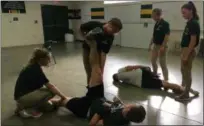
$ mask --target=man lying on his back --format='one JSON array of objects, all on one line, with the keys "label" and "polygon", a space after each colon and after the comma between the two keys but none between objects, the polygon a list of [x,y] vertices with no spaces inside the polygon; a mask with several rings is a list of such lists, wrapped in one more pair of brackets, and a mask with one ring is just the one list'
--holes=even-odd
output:
[{"label": "man lying on his back", "polygon": [[90,61],[92,68],[92,74],[90,79],[90,83],[88,85],[88,90],[85,96],[83,97],[67,97],[65,100],[61,101],[60,99],[54,102],[61,104],[60,105],[65,107],[78,117],[84,118],[88,118],[89,120],[89,125],[94,126],[98,124],[103,125],[113,125],[115,126],[129,124],[130,121],[137,122],[142,122],[144,119],[146,114],[145,110],[143,106],[134,104],[126,105],[125,105],[120,102],[112,102],[114,103],[107,101],[104,97],[104,89],[101,76],[101,71],[100,66],[98,60],[94,60],[94,59],[98,59],[98,53],[95,53],[97,49],[95,44],[92,44],[90,50],[90,54],[93,59],[91,60]]}]

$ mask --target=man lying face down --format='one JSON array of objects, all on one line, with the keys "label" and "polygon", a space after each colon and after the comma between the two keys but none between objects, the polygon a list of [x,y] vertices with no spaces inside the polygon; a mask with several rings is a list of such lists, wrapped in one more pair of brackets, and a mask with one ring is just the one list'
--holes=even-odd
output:
[{"label": "man lying face down", "polygon": [[[163,88],[166,90],[170,89],[175,93],[179,93],[179,94],[183,92],[185,88],[177,84],[171,83],[168,82],[160,79],[158,75],[154,74],[151,70],[150,67],[146,66],[138,65],[134,65],[132,66],[127,66],[119,69],[118,72],[113,75],[113,80],[117,82],[123,82],[127,84],[131,84],[140,88],[157,89],[161,90]],[[200,95],[198,94],[200,93],[192,89],[189,91],[196,96]]]},{"label": "man lying face down", "polygon": [[89,124],[92,126],[99,125],[97,124],[104,125],[115,126],[129,124],[130,121],[138,123],[142,122],[145,118],[146,114],[144,107],[138,104],[124,104],[118,100],[114,100],[113,102],[107,101],[104,97],[104,87],[102,81],[102,75],[101,77],[102,72],[100,68],[99,60],[97,60],[99,55],[98,55],[97,51],[96,46],[94,43],[90,48],[91,57],[92,57],[90,61],[92,67],[91,76],[89,83],[87,88],[88,90],[85,96],[81,97],[68,97],[64,100],[58,99],[54,101],[59,105],[65,107],[78,117],[85,118],[89,119]]}]

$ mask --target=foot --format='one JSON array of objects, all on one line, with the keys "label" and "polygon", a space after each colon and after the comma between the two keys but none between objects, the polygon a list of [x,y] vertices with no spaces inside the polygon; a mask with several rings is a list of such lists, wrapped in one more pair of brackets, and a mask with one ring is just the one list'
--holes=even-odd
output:
[{"label": "foot", "polygon": [[190,99],[189,94],[181,94],[180,96],[176,96],[175,99],[175,100],[182,101],[189,101]]},{"label": "foot", "polygon": [[36,118],[38,118],[42,116],[44,114],[42,112],[34,111],[30,113],[31,117]]},{"label": "foot", "polygon": [[166,91],[170,90],[168,88],[164,88],[164,91],[168,92]]},{"label": "foot", "polygon": [[199,92],[194,90],[191,92],[195,97],[199,96]]},{"label": "foot", "polygon": [[174,89],[172,89],[173,93],[178,94],[182,94],[183,92],[183,91],[182,87],[178,87]]},{"label": "foot", "polygon": [[[168,80],[163,80],[163,82],[162,80],[163,84],[168,84]],[[168,91],[169,89],[170,88],[163,87],[164,91]]]},{"label": "foot", "polygon": [[23,118],[30,118],[30,117],[34,118],[38,118],[42,116],[43,114],[43,113],[35,111],[31,112],[30,113],[25,110],[20,110],[22,111],[15,111],[15,115],[16,114],[19,116]]}]

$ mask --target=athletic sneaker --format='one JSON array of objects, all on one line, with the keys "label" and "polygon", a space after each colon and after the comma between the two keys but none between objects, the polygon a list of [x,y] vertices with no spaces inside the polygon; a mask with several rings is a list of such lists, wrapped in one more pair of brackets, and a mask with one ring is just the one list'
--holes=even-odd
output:
[{"label": "athletic sneaker", "polygon": [[21,110],[21,111],[16,112],[16,114],[23,118],[30,118],[30,117],[34,118],[38,118],[42,116],[43,114],[43,113],[35,111],[30,112],[30,113],[25,110]]},{"label": "athletic sneaker", "polygon": [[188,96],[190,95],[185,95],[181,94],[180,96],[176,96],[175,99],[175,100],[182,101],[188,101],[192,99]]},{"label": "athletic sneaker", "polygon": [[194,90],[191,92],[194,96],[198,97],[196,96],[199,96],[199,92]]}]

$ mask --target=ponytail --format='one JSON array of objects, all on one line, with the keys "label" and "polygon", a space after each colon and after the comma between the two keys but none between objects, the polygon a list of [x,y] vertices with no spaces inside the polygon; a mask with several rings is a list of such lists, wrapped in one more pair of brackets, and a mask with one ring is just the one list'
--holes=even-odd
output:
[{"label": "ponytail", "polygon": [[192,11],[193,14],[193,18],[197,20],[199,20],[199,17],[197,13],[197,10],[193,2],[191,1],[187,2],[189,3],[183,5],[182,8],[184,8]]},{"label": "ponytail", "polygon": [[192,8],[193,15],[194,19],[199,20],[199,17],[197,13],[197,10],[193,2],[191,1],[188,2],[188,3]]}]

